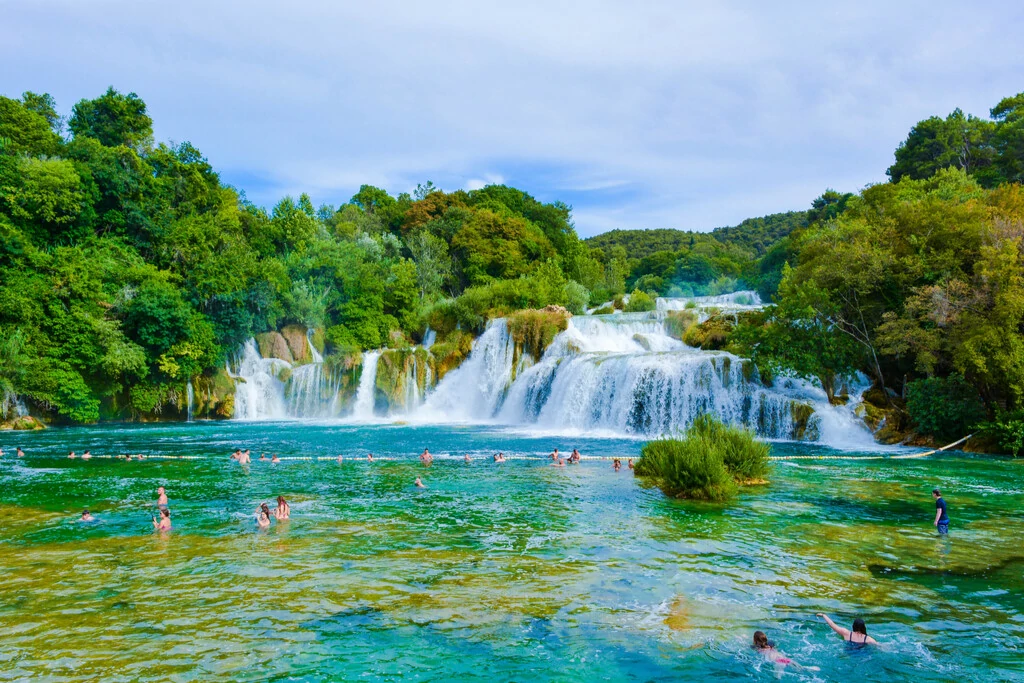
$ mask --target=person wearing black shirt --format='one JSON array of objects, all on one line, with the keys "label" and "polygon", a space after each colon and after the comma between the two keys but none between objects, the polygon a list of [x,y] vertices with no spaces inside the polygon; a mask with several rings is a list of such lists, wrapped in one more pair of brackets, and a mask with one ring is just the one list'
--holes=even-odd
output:
[{"label": "person wearing black shirt", "polygon": [[946,503],[942,497],[939,489],[933,489],[932,493],[936,506],[936,514],[934,524],[940,534],[948,534],[949,520]]}]

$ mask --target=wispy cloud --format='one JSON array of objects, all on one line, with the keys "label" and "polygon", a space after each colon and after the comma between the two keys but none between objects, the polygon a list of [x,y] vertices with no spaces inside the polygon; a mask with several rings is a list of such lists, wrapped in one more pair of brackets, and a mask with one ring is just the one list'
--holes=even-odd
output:
[{"label": "wispy cloud", "polygon": [[977,114],[1023,88],[1024,54],[1017,45],[1024,28],[1024,6],[999,1],[966,9],[946,3],[864,1],[837,8],[832,3],[717,3],[523,2],[488,5],[480,2],[276,3],[260,1],[141,3],[130,0],[7,0],[0,29],[0,92],[50,91],[66,110],[79,98],[96,96],[108,85],[138,92],[149,104],[160,139],[190,140],[255,202],[271,205],[283,194],[308,190],[316,202],[344,202],[365,182],[401,192],[429,179],[447,190],[508,181],[545,200],[561,199],[574,206],[577,227],[584,235],[615,227],[676,227],[706,229],[773,211],[804,207],[827,186],[852,190],[883,179],[894,148],[918,119],[958,107]]}]

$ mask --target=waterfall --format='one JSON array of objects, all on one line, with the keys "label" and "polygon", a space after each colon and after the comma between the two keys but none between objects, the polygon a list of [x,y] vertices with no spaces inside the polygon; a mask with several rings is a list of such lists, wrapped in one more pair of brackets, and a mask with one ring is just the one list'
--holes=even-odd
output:
[{"label": "waterfall", "polygon": [[428,327],[425,332],[423,338],[422,346],[424,349],[428,349],[432,346],[436,339],[436,333],[432,329]]},{"label": "waterfall", "polygon": [[194,390],[190,379],[186,384],[187,412],[187,421],[190,422],[193,420],[194,391]]},{"label": "waterfall", "polygon": [[280,419],[287,415],[284,396],[284,383],[279,377],[283,372],[290,369],[291,365],[285,361],[273,358],[265,359],[260,356],[255,340],[250,338],[243,345],[239,354],[235,359],[234,368],[229,365],[228,374],[236,379],[236,386],[234,406],[234,417],[238,419],[254,420],[263,419]]},{"label": "waterfall", "polygon": [[685,430],[701,414],[710,413],[729,423],[747,426],[764,438],[818,440],[840,448],[873,447],[873,439],[852,406],[830,406],[822,390],[806,382],[779,377],[771,388],[762,384],[754,364],[724,351],[706,351],[689,346],[665,332],[666,315],[693,302],[699,313],[711,307],[734,311],[760,306],[760,301],[746,292],[716,297],[695,297],[684,300],[660,299],[658,312],[573,316],[538,360],[516,346],[504,319],[491,320],[465,360],[434,387],[431,350],[427,349],[365,351],[357,387],[353,394],[343,371],[328,372],[310,334],[306,336],[313,362],[295,367],[282,360],[261,358],[255,340],[248,340],[227,370],[236,380],[235,417],[240,419],[335,418],[350,412],[355,420],[375,420],[379,363],[386,359],[391,389],[388,414],[425,423],[486,422],[590,433],[602,431],[643,436],[671,435]]},{"label": "waterfall", "polygon": [[[487,421],[515,425],[531,425],[552,430],[606,431],[651,436],[680,433],[700,414],[711,413],[728,423],[747,426],[763,438],[789,439],[802,432],[804,439],[873,441],[868,431],[848,407],[830,407],[822,391],[803,381],[781,378],[770,388],[763,385],[753,364],[732,354],[695,349],[666,334],[663,313],[620,314],[603,316],[578,316],[571,319],[566,330],[558,335],[538,362],[513,367],[514,346],[503,320],[493,320],[464,363],[445,377],[413,416],[418,420],[448,422]],[[815,411],[799,425],[797,414]],[[728,303],[721,297],[713,304]]]},{"label": "waterfall", "polygon": [[372,420],[374,415],[377,366],[381,351],[370,351],[363,354],[361,375],[356,393],[355,402],[352,416],[359,420]]},{"label": "waterfall", "polygon": [[482,336],[477,339],[469,356],[459,367],[448,373],[415,414],[418,419],[442,421],[467,421],[493,418],[511,381],[513,370],[514,347],[505,319],[491,320]]}]

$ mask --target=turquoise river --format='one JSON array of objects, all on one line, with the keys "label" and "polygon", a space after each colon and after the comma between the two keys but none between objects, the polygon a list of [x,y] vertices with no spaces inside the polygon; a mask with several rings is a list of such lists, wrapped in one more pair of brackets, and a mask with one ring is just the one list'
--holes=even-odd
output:
[{"label": "turquoise river", "polygon": [[[1024,462],[950,452],[922,459],[889,460],[868,452],[855,459],[778,461],[767,485],[747,489],[735,503],[716,506],[668,499],[601,457],[637,457],[641,440],[548,436],[494,427],[199,422],[188,424],[51,429],[31,434],[0,432],[0,681],[399,681],[670,681],[685,680],[1024,681]],[[815,613],[826,612],[844,627],[861,615],[881,647],[849,651]],[[763,629],[785,655],[818,671],[769,664],[750,649],[752,632]],[[280,494],[290,500],[293,519],[257,532],[252,511]],[[159,485],[167,487],[174,528],[168,535],[154,534],[151,522]],[[947,539],[936,536],[931,488],[943,488],[953,522]],[[555,446],[596,457],[577,466],[551,468],[543,457]],[[179,458],[68,460],[67,450],[105,455],[128,452]],[[776,456],[839,454],[818,445],[774,444]],[[253,449],[253,464],[243,467],[228,458],[235,446]],[[438,458],[428,469],[415,457],[427,445]],[[278,465],[255,460],[263,451],[283,457]],[[496,465],[490,456],[499,449],[515,459]],[[97,516],[94,523],[77,521],[86,506]],[[412,486],[418,475],[429,488]]]}]

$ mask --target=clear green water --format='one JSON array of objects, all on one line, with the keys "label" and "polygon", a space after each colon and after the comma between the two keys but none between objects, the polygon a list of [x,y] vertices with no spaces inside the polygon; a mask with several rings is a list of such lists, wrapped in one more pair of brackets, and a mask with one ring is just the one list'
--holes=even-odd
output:
[{"label": "clear green water", "polygon": [[[640,441],[551,438],[484,428],[199,423],[169,426],[113,426],[0,436],[6,454],[0,463],[0,680],[417,680],[502,681],[772,679],[778,674],[747,647],[754,629],[763,629],[790,658],[822,667],[818,674],[785,670],[786,680],[1024,680],[1024,463],[952,454],[924,460],[814,461],[777,465],[770,486],[752,489],[731,506],[719,507],[672,501],[601,460],[559,470],[537,461],[489,462],[493,451],[540,456],[556,445],[591,455],[636,456]],[[246,469],[227,459],[235,445],[293,455],[377,454],[401,457],[403,461],[254,463]],[[883,648],[851,653],[814,615],[828,611],[844,626],[861,614]],[[253,524],[252,509],[281,493],[292,502],[293,520],[260,533]],[[66,460],[69,448],[96,454],[128,451],[204,456],[198,460]],[[153,533],[150,522],[158,484],[168,487],[175,530],[164,538]],[[945,488],[953,523],[949,539],[935,537],[931,487]],[[426,470],[415,458],[425,445],[442,457]],[[779,445],[776,454],[825,453],[818,447]],[[86,505],[100,520],[84,526],[75,520]],[[16,462],[12,449],[21,443],[30,457]],[[460,459],[465,451],[481,458],[467,467]],[[414,477],[422,476],[429,489],[413,489]]]}]

